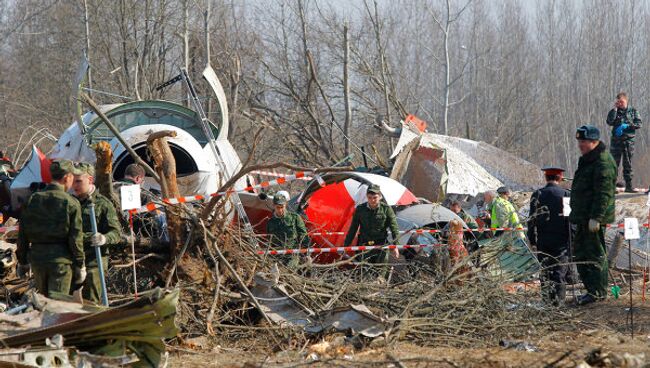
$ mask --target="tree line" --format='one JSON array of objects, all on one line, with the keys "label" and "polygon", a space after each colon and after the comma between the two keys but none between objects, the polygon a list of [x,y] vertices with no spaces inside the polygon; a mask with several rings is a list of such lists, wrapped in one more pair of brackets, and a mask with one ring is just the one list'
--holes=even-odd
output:
[{"label": "tree line", "polygon": [[[552,0],[537,2],[518,0],[315,1],[311,0],[243,1],[226,0],[0,0],[0,123],[3,149],[12,154],[31,141],[46,147],[75,118],[74,75],[82,55],[86,55],[92,67],[84,86],[100,103],[117,103],[140,99],[159,98],[186,103],[181,85],[159,91],[155,89],[185,66],[196,81],[208,59],[224,85],[230,108],[230,138],[243,155],[251,148],[253,132],[266,125],[259,158],[289,160],[302,165],[330,165],[350,158],[355,165],[362,165],[364,154],[369,165],[387,166],[393,143],[376,125],[383,120],[394,126],[409,113],[428,121],[429,131],[488,142],[540,165],[559,165],[575,171],[578,155],[573,136],[577,126],[590,123],[601,128],[605,142],[610,144],[605,119],[617,92],[625,90],[643,118],[649,114],[650,26],[647,2],[631,0]],[[650,176],[647,171],[649,128],[645,127],[638,133],[635,185],[648,185]],[[217,119],[216,103],[206,101],[211,118]]]}]

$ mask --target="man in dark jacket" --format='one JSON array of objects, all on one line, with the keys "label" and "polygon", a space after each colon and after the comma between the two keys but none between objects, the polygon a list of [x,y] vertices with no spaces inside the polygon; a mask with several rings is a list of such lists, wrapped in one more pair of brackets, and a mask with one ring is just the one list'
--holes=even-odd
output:
[{"label": "man in dark jacket", "polygon": [[610,152],[616,163],[618,176],[618,168],[622,161],[625,184],[625,191],[633,193],[636,192],[632,184],[633,175],[632,162],[634,151],[634,139],[636,130],[640,129],[642,124],[639,113],[632,107],[628,106],[628,98],[626,93],[622,92],[616,96],[614,108],[608,112],[606,123],[612,127],[611,142]]},{"label": "man in dark jacket", "polygon": [[533,193],[531,197],[528,226],[528,236],[531,246],[536,246],[538,253],[538,258],[542,267],[541,281],[543,299],[547,302],[559,305],[564,302],[566,293],[566,279],[569,269],[568,263],[569,259],[570,227],[568,217],[563,215],[563,199],[570,196],[570,192],[559,186],[563,176],[564,169],[549,167],[543,169],[547,185]]},{"label": "man in dark jacket", "polygon": [[576,136],[581,154],[576,172],[573,180],[570,203],[571,207],[570,221],[576,225],[576,232],[574,242],[574,256],[580,276],[587,290],[587,294],[580,297],[577,304],[583,305],[606,298],[607,294],[608,263],[606,254],[605,235],[605,225],[614,221],[616,175],[616,163],[604,144],[600,139],[600,132],[596,127],[588,125],[580,127],[577,131]]}]

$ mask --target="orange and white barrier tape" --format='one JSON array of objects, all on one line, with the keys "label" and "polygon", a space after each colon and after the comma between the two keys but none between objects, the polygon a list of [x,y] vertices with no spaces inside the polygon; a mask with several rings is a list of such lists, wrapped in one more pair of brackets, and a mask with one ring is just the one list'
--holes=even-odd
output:
[{"label": "orange and white barrier tape", "polygon": [[[527,231],[527,228],[487,228],[471,229],[467,228],[458,232],[481,232],[479,233],[490,231]],[[414,230],[402,231],[398,232],[401,234],[405,234],[410,233],[419,234],[432,233],[430,234],[450,232],[448,230],[430,229],[412,229]],[[311,232],[307,235],[316,236],[325,236],[346,235],[346,232],[334,232],[325,231],[321,232]],[[257,234],[264,236],[268,236],[271,234]]]},{"label": "orange and white barrier tape", "polygon": [[379,245],[357,246],[322,248],[304,248],[284,249],[260,251],[256,251],[258,255],[280,255],[303,254],[339,253],[350,252],[358,252],[376,249],[388,250],[401,249],[415,249],[444,246],[444,244],[419,244],[415,245]]},{"label": "orange and white barrier tape", "polygon": [[[480,233],[492,231],[492,232],[497,231],[511,232],[518,231],[527,231],[527,228],[509,228],[481,228],[475,229],[465,228],[460,232],[476,232]],[[431,234],[450,232],[447,230],[419,229],[413,229],[415,230],[401,231],[400,230],[400,234],[411,233],[421,234],[428,233],[433,233]],[[320,232],[311,232],[307,235],[316,236],[327,236],[346,235],[346,232],[337,232],[324,231]],[[624,229],[624,222],[619,224],[607,224],[605,228],[615,228]],[[650,228],[650,223],[644,223],[639,226],[645,228]],[[260,234],[259,235],[267,236],[270,234]]]},{"label": "orange and white barrier tape", "polygon": [[296,180],[306,177],[307,174],[312,172],[297,172],[294,174],[288,175],[270,181],[266,181],[255,185],[252,185],[240,190],[230,189],[226,191],[213,193],[207,196],[201,195],[196,195],[172,198],[165,198],[161,200],[161,203],[150,202],[138,209],[131,210],[127,211],[132,214],[150,212],[162,207],[165,204],[170,205],[193,202],[205,200],[212,197],[217,197],[235,193],[249,192],[258,189],[263,189],[274,186],[278,186]]},{"label": "orange and white barrier tape", "polygon": [[[478,229],[464,229],[460,232],[472,233],[473,232],[482,233],[488,231],[527,231],[528,229],[524,227],[519,229],[515,228],[505,227],[483,227]],[[399,234],[439,234],[449,232],[449,230],[442,230],[420,229],[414,229],[412,230],[400,231]],[[308,233],[308,235],[315,236],[327,236],[342,235],[346,235],[347,233],[343,231],[322,231],[318,232]],[[266,236],[271,234],[257,234],[259,235]]]},{"label": "orange and white barrier tape", "polygon": [[[272,177],[285,178],[291,174],[276,173],[278,172],[272,171],[268,171],[256,170],[251,172],[251,174],[253,174]],[[311,181],[313,178],[309,176],[303,176],[305,177],[297,178],[299,180],[307,181]]]}]

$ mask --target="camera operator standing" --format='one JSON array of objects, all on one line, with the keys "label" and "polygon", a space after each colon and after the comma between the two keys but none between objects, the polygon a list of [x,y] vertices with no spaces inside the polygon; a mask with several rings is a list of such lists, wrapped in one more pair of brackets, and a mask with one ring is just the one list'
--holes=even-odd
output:
[{"label": "camera operator standing", "polygon": [[632,184],[633,174],[632,163],[632,159],[634,152],[634,139],[636,130],[640,129],[642,124],[639,114],[633,107],[628,106],[628,95],[624,92],[620,92],[616,97],[614,108],[608,113],[607,120],[607,124],[612,126],[612,130],[610,152],[616,162],[617,168],[617,173],[622,159],[623,167],[623,174],[625,181],[625,192],[632,193],[636,192]]}]

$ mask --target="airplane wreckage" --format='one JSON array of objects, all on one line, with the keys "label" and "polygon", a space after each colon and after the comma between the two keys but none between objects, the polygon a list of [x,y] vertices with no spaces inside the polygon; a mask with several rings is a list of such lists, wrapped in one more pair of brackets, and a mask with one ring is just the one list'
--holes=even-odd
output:
[{"label": "airplane wreckage", "polygon": [[[407,232],[395,241],[401,244],[416,241],[407,231],[419,227],[442,229],[453,219],[463,222],[458,216],[439,204],[447,198],[461,197],[473,205],[472,211],[477,212],[475,204],[481,193],[505,184],[519,190],[529,190],[540,185],[542,181],[539,167],[485,143],[427,133],[425,122],[410,114],[396,129],[382,122],[382,127],[390,137],[400,138],[391,157],[394,163],[391,177],[361,172],[341,172],[323,175],[309,182],[304,191],[293,196],[290,206],[304,217],[310,231],[321,235],[311,236],[313,243],[321,247],[337,247],[342,246],[355,206],[365,202],[365,191],[371,183],[379,185],[387,203],[395,208],[401,230]],[[217,122],[210,121],[206,116],[193,84],[184,70],[175,78],[164,84],[159,88],[178,82],[184,83],[193,102],[194,110],[177,103],[163,100],[148,100],[98,106],[99,110],[114,125],[112,130],[96,112],[91,111],[79,116],[62,134],[47,158],[35,145],[29,160],[11,182],[11,204],[9,212],[18,212],[22,204],[38,183],[49,181],[49,162],[53,159],[68,159],[73,161],[95,163],[96,157],[91,145],[102,141],[110,144],[112,151],[113,180],[122,180],[126,166],[136,161],[132,154],[147,159],[147,138],[155,132],[172,131],[176,135],[167,139],[176,163],[178,188],[181,196],[209,195],[217,191],[219,183],[227,180],[241,169],[242,163],[235,149],[228,139],[229,115],[225,92],[213,69],[209,66],[201,73],[218,102],[219,118]],[[241,191],[256,179],[249,174],[234,184],[237,214],[258,233],[264,233],[266,221],[272,214],[272,200],[259,190]],[[160,192],[160,185],[148,174],[142,188]],[[87,65],[82,65],[77,73],[77,84],[81,84]],[[317,259],[328,262],[338,258],[334,255],[321,255]],[[435,242],[434,236],[424,236],[420,241]],[[475,241],[473,234],[469,232],[470,241]]]},{"label": "airplane wreckage", "polygon": [[[541,176],[537,167],[484,143],[425,133],[425,123],[410,115],[397,130],[383,125],[388,134],[400,138],[392,157],[395,166],[390,177],[364,172],[348,171],[317,174],[307,182],[304,189],[290,198],[289,207],[304,216],[314,248],[341,247],[355,207],[366,201],[366,191],[373,183],[380,187],[386,202],[395,209],[401,234],[394,244],[441,244],[452,220],[459,221],[464,229],[469,229],[463,220],[440,203],[447,198],[460,196],[473,205],[481,193],[505,184],[518,189],[529,189],[541,185]],[[3,185],[10,188],[11,200],[3,199],[3,212],[16,215],[30,193],[41,183],[50,181],[49,166],[52,159],[67,159],[80,162],[95,163],[96,157],[91,145],[101,142],[107,142],[112,150],[112,180],[122,180],[127,165],[138,161],[134,155],[147,161],[147,139],[156,132],[169,131],[176,133],[166,138],[176,163],[176,177],[180,196],[202,195],[207,198],[219,189],[219,185],[234,176],[242,167],[242,162],[228,138],[229,116],[225,93],[214,71],[208,65],[202,75],[218,102],[219,118],[215,123],[207,118],[191,81],[183,69],[179,76],[165,85],[176,82],[184,83],[193,102],[194,110],[171,101],[149,100],[99,106],[97,110],[78,115],[78,119],[65,130],[48,156],[34,146],[29,161],[15,174],[4,176]],[[91,308],[77,309],[69,304],[58,305],[35,296],[31,296],[29,310],[41,318],[41,313],[61,313],[72,316],[64,322],[48,319],[48,323],[30,325],[18,330],[4,329],[0,338],[12,348],[18,349],[59,333],[72,342],[84,335],[75,333],[75,328],[81,327],[92,339],[96,330],[87,327],[93,321],[118,320],[112,327],[116,336],[130,333],[128,324],[120,324],[122,319],[142,315],[153,336],[148,335],[143,352],[136,353],[138,359],[150,359],[165,350],[160,339],[175,336],[172,309],[178,299],[177,293],[166,294],[158,290],[139,301],[102,311]],[[239,220],[253,226],[248,229],[263,234],[274,207],[264,188],[249,189],[255,178],[249,175],[236,181],[231,199]],[[512,253],[507,260],[500,260],[503,268],[520,268],[525,264],[527,273],[536,259],[528,249]],[[314,255],[315,262],[330,263],[353,254],[347,251]],[[406,257],[431,257],[432,248],[423,248],[404,253]],[[478,233],[465,231],[465,241],[473,248],[478,248]],[[160,310],[165,322],[164,328],[156,329],[150,316]],[[143,188],[160,191],[160,186],[151,176],[147,176]],[[6,323],[22,323],[25,317],[16,310],[17,316],[5,317]],[[79,86],[86,69],[81,67],[77,80]],[[15,263],[2,261],[5,268],[14,267]],[[436,232],[415,232],[416,229],[432,229]],[[21,350],[14,350],[15,355],[26,354]],[[516,162],[504,167],[504,161]]]}]

